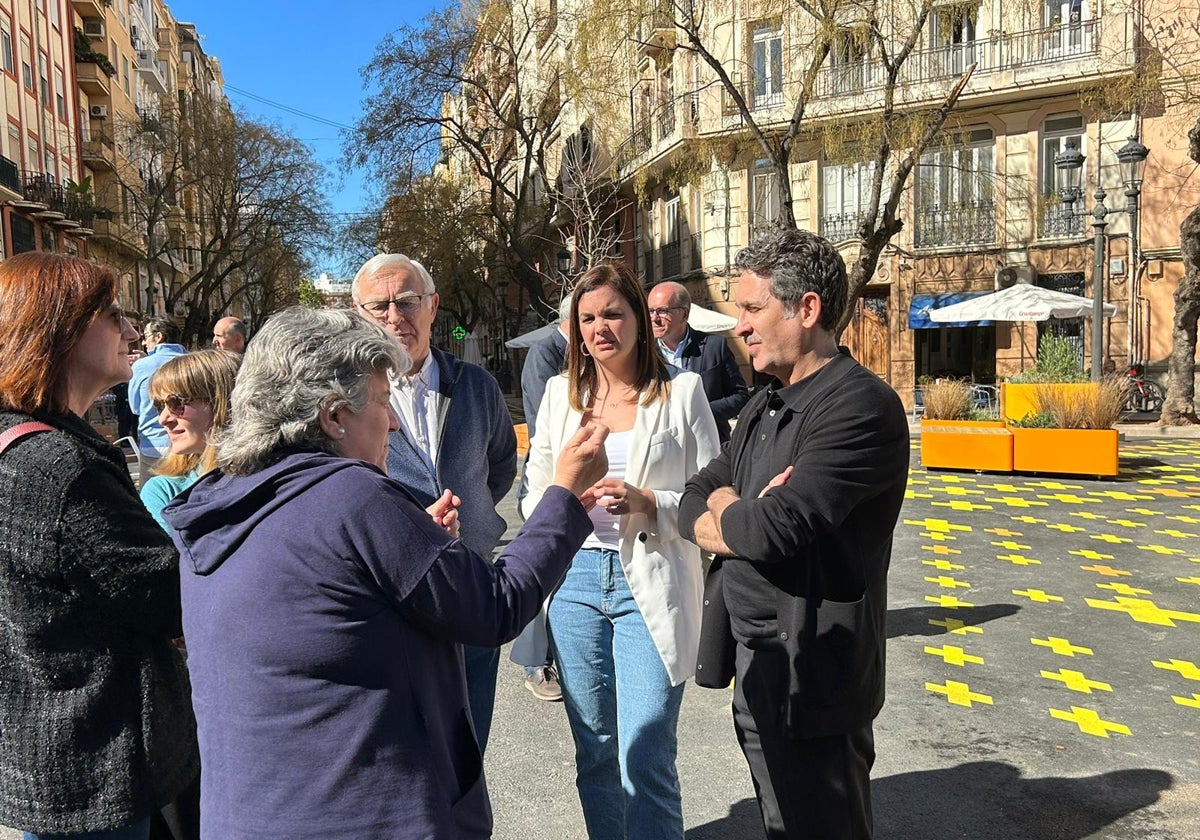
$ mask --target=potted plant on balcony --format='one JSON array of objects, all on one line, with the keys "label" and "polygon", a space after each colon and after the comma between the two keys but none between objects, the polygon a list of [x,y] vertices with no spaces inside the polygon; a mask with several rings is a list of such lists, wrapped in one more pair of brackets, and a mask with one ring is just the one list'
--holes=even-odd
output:
[{"label": "potted plant on balcony", "polygon": [[921,452],[922,466],[929,468],[964,469],[980,471],[1013,471],[1013,439],[1010,430],[992,413],[976,407],[971,383],[954,379],[942,379],[923,385],[924,413],[921,423]]},{"label": "potted plant on balcony", "polygon": [[1011,425],[1014,468],[1020,472],[1064,473],[1102,477],[1118,475],[1119,434],[1114,427],[1120,416],[1128,396],[1128,383],[1119,377],[1107,377],[1084,388],[1068,383],[1046,383],[1033,394],[1035,410]]}]

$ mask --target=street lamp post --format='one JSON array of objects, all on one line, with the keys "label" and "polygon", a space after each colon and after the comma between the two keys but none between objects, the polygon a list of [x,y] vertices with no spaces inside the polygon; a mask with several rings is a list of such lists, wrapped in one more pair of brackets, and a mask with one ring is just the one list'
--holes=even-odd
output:
[{"label": "street lamp post", "polygon": [[[1122,175],[1127,200],[1126,211],[1129,216],[1129,276],[1134,279],[1131,284],[1131,300],[1135,309],[1138,295],[1137,283],[1139,263],[1139,223],[1140,199],[1142,180],[1142,167],[1149,155],[1149,149],[1139,141],[1135,133],[1122,148],[1117,151],[1116,155],[1121,165]],[[1142,363],[1142,336],[1138,335],[1136,346],[1131,346],[1131,361],[1138,364]],[[1138,328],[1140,332],[1140,315]]]},{"label": "street lamp post", "polygon": [[[1103,356],[1103,323],[1105,242],[1104,233],[1107,223],[1106,218],[1108,211],[1104,203],[1107,195],[1101,183],[1100,170],[1098,165],[1094,207],[1091,213],[1094,233],[1093,296],[1091,355],[1091,380],[1098,381],[1102,378]],[[1064,150],[1055,156],[1055,167],[1065,175],[1065,184],[1059,193],[1068,215],[1088,216],[1086,209],[1076,210],[1074,205],[1082,199],[1083,191],[1080,182],[1085,158],[1078,148],[1078,141],[1074,138],[1067,138]]]}]

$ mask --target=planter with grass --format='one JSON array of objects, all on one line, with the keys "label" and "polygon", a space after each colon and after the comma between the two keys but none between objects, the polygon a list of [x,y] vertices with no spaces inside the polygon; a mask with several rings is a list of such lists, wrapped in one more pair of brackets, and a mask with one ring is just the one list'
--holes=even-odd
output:
[{"label": "planter with grass", "polygon": [[1035,412],[1010,425],[1013,436],[1013,467],[1018,472],[1053,473],[1110,477],[1118,474],[1119,433],[1113,427],[1119,417],[1126,398],[1126,384],[1115,378],[1108,378],[1083,389],[1067,384],[1048,384],[1035,393]]},{"label": "planter with grass", "polygon": [[924,386],[925,412],[921,422],[921,461],[924,468],[1010,472],[1013,468],[1013,436],[1004,423],[973,408],[970,383],[957,380],[944,380]]}]

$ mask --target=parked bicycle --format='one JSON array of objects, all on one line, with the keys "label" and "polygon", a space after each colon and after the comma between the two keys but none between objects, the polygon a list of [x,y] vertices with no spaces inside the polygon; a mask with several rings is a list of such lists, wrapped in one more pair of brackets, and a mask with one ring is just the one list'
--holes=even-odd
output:
[{"label": "parked bicycle", "polygon": [[1143,365],[1135,364],[1129,368],[1126,375],[1130,382],[1129,396],[1125,406],[1126,411],[1158,413],[1162,411],[1165,395],[1162,389],[1157,383],[1145,379]]}]

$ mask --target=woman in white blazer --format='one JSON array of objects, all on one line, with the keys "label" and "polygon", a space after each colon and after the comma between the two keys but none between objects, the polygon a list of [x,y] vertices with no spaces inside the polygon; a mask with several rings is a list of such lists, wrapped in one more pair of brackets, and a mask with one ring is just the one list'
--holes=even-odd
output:
[{"label": "woman in white blazer", "polygon": [[[718,432],[698,375],[682,371],[671,377],[654,344],[645,292],[625,267],[601,265],[585,272],[572,297],[566,373],[548,381],[527,466],[530,491],[522,510],[532,511],[552,477],[556,455],[583,422],[596,421],[611,429],[606,445],[610,474],[592,488],[594,533],[579,552],[548,608],[548,635],[558,664],[565,705],[576,746],[577,784],[590,838],[598,840],[633,838],[683,838],[683,823],[676,767],[676,727],[685,681],[694,674],[701,621],[702,572],[699,548],[678,536],[677,508],[686,480],[719,453]],[[534,645],[517,661],[544,662],[544,652]],[[538,637],[536,625],[523,641]]]}]

